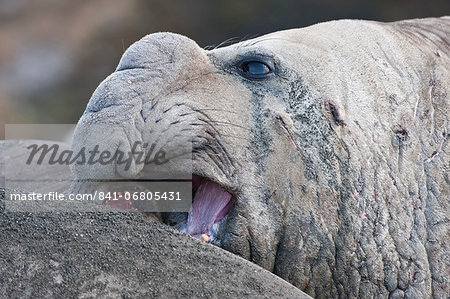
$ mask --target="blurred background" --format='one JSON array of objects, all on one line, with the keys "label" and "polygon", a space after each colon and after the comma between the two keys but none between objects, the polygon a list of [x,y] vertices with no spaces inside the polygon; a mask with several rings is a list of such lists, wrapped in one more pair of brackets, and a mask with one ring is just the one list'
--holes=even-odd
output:
[{"label": "blurred background", "polygon": [[450,15],[450,0],[385,0],[373,1],[351,0],[286,0],[282,1],[266,0],[183,0],[166,1],[143,0],[0,0],[0,139],[4,138],[4,123],[63,123],[76,123],[96,86],[114,70],[124,50],[134,42],[147,34],[160,31],[170,31],[185,35],[195,40],[201,47],[214,46],[229,38],[244,39],[283,29],[302,27],[328,20],[350,18],[390,21],[412,18]]}]

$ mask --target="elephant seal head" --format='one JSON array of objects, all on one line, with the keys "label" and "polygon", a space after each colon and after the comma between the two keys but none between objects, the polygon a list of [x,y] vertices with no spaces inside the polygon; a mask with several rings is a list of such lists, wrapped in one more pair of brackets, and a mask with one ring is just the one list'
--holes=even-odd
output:
[{"label": "elephant seal head", "polygon": [[[183,230],[198,237],[202,232],[214,237],[216,244],[275,273],[313,296],[387,296],[444,294],[448,289],[444,276],[449,267],[439,262],[448,246],[448,188],[449,158],[446,149],[449,131],[448,112],[449,75],[448,18],[407,21],[387,24],[361,21],[340,21],[324,23],[302,29],[282,31],[207,52],[185,36],[169,33],[150,34],[132,45],[124,54],[116,70],[95,91],[79,124],[115,124],[114,128],[101,134],[85,132],[74,137],[74,148],[100,143],[106,147],[129,149],[134,142],[153,141],[175,152],[182,142],[192,145],[192,170],[196,192],[191,212],[184,219]],[[145,170],[145,166],[134,164],[127,169],[115,162],[105,167],[73,165],[72,169],[78,177],[133,177]],[[212,231],[215,220],[220,220],[220,230]],[[165,215],[166,222],[175,221],[174,215]]]}]

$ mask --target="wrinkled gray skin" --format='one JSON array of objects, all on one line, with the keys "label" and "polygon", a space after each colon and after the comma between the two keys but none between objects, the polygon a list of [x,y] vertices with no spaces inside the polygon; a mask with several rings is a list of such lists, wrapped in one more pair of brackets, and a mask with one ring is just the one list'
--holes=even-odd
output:
[{"label": "wrinkled gray skin", "polygon": [[[123,130],[113,130],[101,136],[84,134],[75,138],[75,148],[100,143],[113,151],[118,147],[125,149],[135,140],[166,142],[175,149],[177,143],[192,139],[194,152],[194,173],[210,178],[231,192],[236,201],[221,239],[222,247],[271,271],[311,295],[319,298],[342,297],[442,298],[450,295],[449,278],[449,155],[448,151],[450,64],[449,54],[450,18],[444,17],[388,23],[348,20],[323,23],[305,28],[278,32],[207,52],[187,37],[170,33],[150,34],[131,46],[124,54],[117,69],[95,91],[79,124],[100,123],[120,124]],[[142,169],[138,164],[127,172],[115,165],[101,168],[76,165],[73,170],[78,177],[109,176],[133,177]],[[265,79],[253,80],[242,75],[239,64],[250,57],[260,57],[273,67],[274,72]]]}]

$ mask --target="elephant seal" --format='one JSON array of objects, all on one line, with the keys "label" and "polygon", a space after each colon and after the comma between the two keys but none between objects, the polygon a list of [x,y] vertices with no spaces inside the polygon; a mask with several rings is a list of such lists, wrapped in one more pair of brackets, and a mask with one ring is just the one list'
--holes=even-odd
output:
[{"label": "elephant seal", "polygon": [[[341,297],[443,298],[450,294],[449,277],[449,160],[448,146],[449,124],[450,61],[449,55],[450,17],[443,17],[385,23],[354,20],[331,21],[304,28],[277,32],[207,52],[190,39],[174,33],[150,34],[134,44],[124,53],[115,72],[98,86],[78,124],[113,124],[120,127],[98,135],[80,129],[74,138],[74,151],[100,142],[106,149],[129,148],[133,142],[151,140],[175,150],[182,140],[192,142],[194,186],[199,178],[191,212],[182,221],[181,229],[196,237],[201,234],[214,237],[220,247],[251,261],[274,273],[310,295],[318,298]],[[80,180],[94,176],[131,178],[146,170],[146,166],[135,164],[126,169],[114,162],[106,166],[90,165],[72,165],[73,172]]]}]

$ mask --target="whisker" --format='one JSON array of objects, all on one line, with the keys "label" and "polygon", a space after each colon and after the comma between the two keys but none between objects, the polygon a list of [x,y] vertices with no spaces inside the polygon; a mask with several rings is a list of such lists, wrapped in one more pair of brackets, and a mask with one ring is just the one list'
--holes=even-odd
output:
[{"label": "whisker", "polygon": [[240,40],[240,42],[247,41],[255,38],[261,35],[258,32],[257,34],[253,34],[253,35],[246,34],[243,39]]},{"label": "whisker", "polygon": [[248,47],[253,46],[258,43],[270,40],[281,40],[283,41],[294,42],[291,40],[283,38],[269,37],[267,38],[261,39],[250,42],[246,44],[243,44],[242,47]]},{"label": "whisker", "polygon": [[188,119],[179,119],[176,121],[171,123],[170,126],[169,126],[164,130],[160,133],[163,134],[172,129],[174,128],[171,128],[171,125],[175,125],[175,124],[179,125],[180,123],[188,121]]},{"label": "whisker", "polygon": [[239,37],[232,37],[230,38],[229,38],[216,45],[208,45],[203,48],[205,50],[213,50],[218,48],[226,44],[229,44],[227,45],[234,43],[237,39],[238,41]]},{"label": "whisker", "polygon": [[229,38],[220,43],[216,46],[213,49],[213,50],[225,45],[230,45],[240,39],[238,38],[240,37],[231,37],[233,38]]},{"label": "whisker", "polygon": [[[203,155],[201,154],[205,154],[207,155],[209,159],[214,161],[215,160],[211,158],[211,155],[215,156],[211,153],[209,153],[209,154],[202,150],[201,151],[195,150],[192,152],[194,153],[193,158],[194,161],[196,158],[200,158],[204,160],[205,162],[209,162],[207,158]],[[214,164],[216,164],[215,162]],[[196,154],[198,155],[195,155]]]},{"label": "whisker", "polygon": [[205,152],[209,155],[212,154],[218,158],[220,162],[221,163],[216,163],[225,175],[225,169],[230,169],[231,163],[227,156],[224,152],[220,153],[220,150],[222,150],[222,148],[215,148],[214,146],[207,144],[205,146],[206,149],[210,149]]},{"label": "whisker", "polygon": [[246,45],[246,43],[248,43],[255,38],[259,37],[260,36],[262,35],[260,34],[254,34],[250,36],[247,33],[246,37],[248,38],[244,38],[244,39],[240,41],[240,45],[238,46],[243,47],[247,46]]},{"label": "whisker", "polygon": [[[184,136],[180,134],[175,134],[177,135],[172,136],[172,138],[167,140],[166,141],[162,146],[159,147],[162,149],[168,145],[166,144],[170,144],[168,143],[173,142],[173,140],[177,137],[184,137]],[[160,133],[159,137],[163,134],[161,133]],[[157,140],[160,138],[155,138],[155,140]]]},{"label": "whisker", "polygon": [[[197,135],[197,137],[206,139],[207,143],[208,142],[205,146],[211,146],[208,144],[212,142],[210,141],[214,141],[211,143],[218,145],[218,150],[222,151],[222,155],[218,158],[224,163],[222,164],[227,164],[228,169],[229,169],[232,167],[230,166],[235,167],[235,164],[233,160],[227,150],[226,147],[224,147],[220,139],[221,138],[216,138],[212,136],[211,135],[212,138],[204,136]],[[223,160],[224,157],[227,160]]]},{"label": "whisker", "polygon": [[[232,157],[227,150],[225,146],[224,146],[219,138],[215,139],[217,140],[217,143],[220,147],[224,153],[226,157],[227,157],[230,164],[234,167],[235,167],[235,164],[233,159],[232,158]],[[240,165],[239,161],[238,164]]]},{"label": "whisker", "polygon": [[193,108],[193,111],[199,112],[202,111],[218,111],[227,112],[232,114],[239,115],[245,117],[246,115],[233,111],[228,110],[224,109],[210,108]]},{"label": "whisker", "polygon": [[213,123],[214,124],[225,125],[229,125],[241,128],[246,130],[251,131],[251,130],[245,127],[239,125],[224,121],[219,121],[209,120],[201,119],[199,118],[198,120],[205,122],[209,124]]}]

